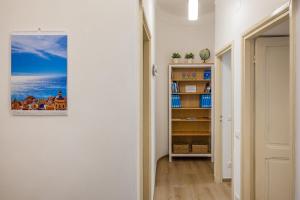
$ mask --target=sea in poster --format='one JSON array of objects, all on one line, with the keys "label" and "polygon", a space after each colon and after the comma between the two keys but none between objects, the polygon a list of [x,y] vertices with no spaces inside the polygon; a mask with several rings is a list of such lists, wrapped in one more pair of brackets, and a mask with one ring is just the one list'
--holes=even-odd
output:
[{"label": "sea in poster", "polygon": [[61,91],[63,96],[66,96],[66,91],[67,77],[65,76],[50,76],[52,75],[47,76],[39,75],[41,76],[36,75],[38,76],[12,76],[12,80],[11,81],[12,87],[11,96],[12,100],[16,100],[21,101],[25,99],[29,96],[34,96],[35,98],[42,99],[47,99],[47,98],[52,96],[53,97],[57,95],[59,90],[60,91]]},{"label": "sea in poster", "polygon": [[14,114],[49,114],[58,113],[56,114],[66,113],[68,103],[67,100],[67,35],[19,35],[12,35],[11,48],[11,108],[14,112]]}]

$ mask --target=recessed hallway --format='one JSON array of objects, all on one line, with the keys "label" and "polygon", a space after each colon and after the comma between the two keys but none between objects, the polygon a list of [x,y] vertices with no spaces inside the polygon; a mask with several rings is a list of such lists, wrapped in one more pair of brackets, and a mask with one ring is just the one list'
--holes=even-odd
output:
[{"label": "recessed hallway", "polygon": [[155,200],[231,200],[231,184],[228,182],[220,184],[214,183],[213,177],[212,164],[209,159],[176,159],[172,162],[168,161],[167,156],[158,161],[157,170],[156,180],[155,195]]}]

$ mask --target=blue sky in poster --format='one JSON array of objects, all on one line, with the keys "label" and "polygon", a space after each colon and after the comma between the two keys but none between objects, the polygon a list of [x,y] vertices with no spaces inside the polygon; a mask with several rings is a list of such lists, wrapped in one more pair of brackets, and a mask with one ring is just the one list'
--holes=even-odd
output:
[{"label": "blue sky in poster", "polygon": [[12,75],[49,75],[53,74],[60,75],[66,75],[67,71],[67,35],[12,35],[12,42],[11,46],[12,50],[12,65],[11,69]]},{"label": "blue sky in poster", "polygon": [[63,96],[67,96],[67,35],[13,35],[11,39],[11,100],[23,100],[30,95],[40,99],[46,99],[49,97],[57,96],[58,92],[62,92]]}]

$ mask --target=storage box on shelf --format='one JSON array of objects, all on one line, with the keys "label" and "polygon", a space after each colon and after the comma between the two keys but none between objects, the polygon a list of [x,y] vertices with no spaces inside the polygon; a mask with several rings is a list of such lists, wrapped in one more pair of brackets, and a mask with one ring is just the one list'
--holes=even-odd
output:
[{"label": "storage box on shelf", "polygon": [[189,144],[173,144],[173,152],[180,154],[185,154],[190,152],[190,148]]},{"label": "storage box on shelf", "polygon": [[169,158],[171,162],[173,157],[211,157],[211,147],[212,133],[211,129],[212,125],[212,89],[211,76],[213,64],[176,64],[172,65],[169,65],[169,138]]},{"label": "storage box on shelf", "polygon": [[209,153],[209,147],[210,146],[206,145],[193,144],[192,147],[192,153],[197,153],[204,154]]}]

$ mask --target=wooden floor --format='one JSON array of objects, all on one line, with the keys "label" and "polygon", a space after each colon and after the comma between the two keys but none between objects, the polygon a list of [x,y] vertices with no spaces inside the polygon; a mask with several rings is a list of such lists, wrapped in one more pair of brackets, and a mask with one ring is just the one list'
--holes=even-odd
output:
[{"label": "wooden floor", "polygon": [[155,189],[154,200],[231,200],[231,188],[230,183],[217,184],[213,182],[213,177],[212,164],[210,160],[204,159],[176,159],[170,164],[166,156],[158,162],[156,178],[156,184]]}]

